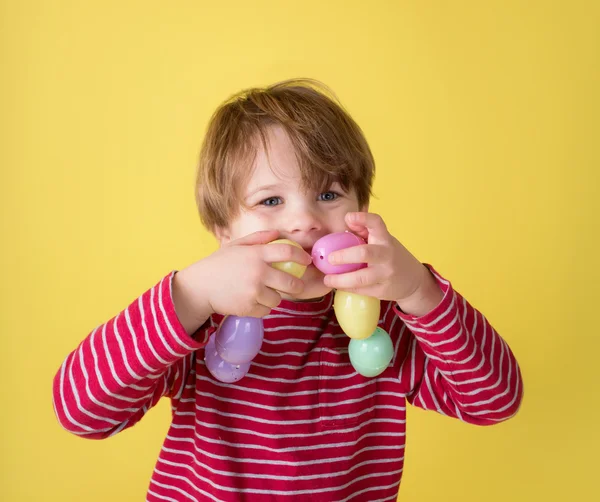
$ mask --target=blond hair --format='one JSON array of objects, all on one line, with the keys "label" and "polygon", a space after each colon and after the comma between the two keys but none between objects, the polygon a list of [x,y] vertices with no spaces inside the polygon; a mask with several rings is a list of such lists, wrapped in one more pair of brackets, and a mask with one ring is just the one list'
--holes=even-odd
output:
[{"label": "blond hair", "polygon": [[367,204],[371,195],[375,166],[373,156],[362,131],[325,85],[313,80],[296,79],[282,82],[263,88],[251,88],[234,95],[219,107],[211,118],[201,149],[196,185],[196,200],[202,223],[210,230],[227,227],[243,206],[241,192],[252,172],[257,151],[260,145],[267,151],[268,127],[281,126],[290,139],[297,157],[303,188],[323,191],[334,181],[338,181],[346,191],[355,190],[360,208]]}]

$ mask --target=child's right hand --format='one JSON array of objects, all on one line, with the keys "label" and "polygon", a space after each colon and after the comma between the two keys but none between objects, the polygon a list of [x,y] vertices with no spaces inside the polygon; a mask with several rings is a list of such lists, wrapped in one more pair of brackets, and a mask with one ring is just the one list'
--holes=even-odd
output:
[{"label": "child's right hand", "polygon": [[302,280],[272,267],[271,263],[291,261],[304,265],[311,264],[311,256],[301,248],[287,244],[267,244],[279,237],[278,231],[260,231],[223,245],[218,251],[177,273],[174,278],[173,293],[176,311],[183,325],[190,334],[196,331],[212,313],[241,316],[264,317],[281,302],[281,294],[296,295],[302,292],[304,285]]}]

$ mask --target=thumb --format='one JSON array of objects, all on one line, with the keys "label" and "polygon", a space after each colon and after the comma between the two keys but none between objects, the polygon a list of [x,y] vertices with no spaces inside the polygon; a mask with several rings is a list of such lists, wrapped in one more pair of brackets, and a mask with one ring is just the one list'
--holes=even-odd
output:
[{"label": "thumb", "polygon": [[374,241],[373,243],[378,242],[383,242],[389,239],[389,233],[384,221],[378,214],[365,212],[351,212],[346,214],[345,220],[350,230],[359,234],[363,239],[365,235],[369,238],[369,242]]},{"label": "thumb", "polygon": [[241,246],[266,244],[274,240],[279,236],[279,232],[276,230],[264,230],[252,233],[238,239],[232,241],[227,244],[227,246],[234,246],[239,245]]}]

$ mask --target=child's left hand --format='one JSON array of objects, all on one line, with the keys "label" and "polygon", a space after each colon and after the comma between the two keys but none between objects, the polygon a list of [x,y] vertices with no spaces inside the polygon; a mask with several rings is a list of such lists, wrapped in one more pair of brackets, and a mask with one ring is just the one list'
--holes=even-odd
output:
[{"label": "child's left hand", "polygon": [[410,310],[426,312],[438,304],[443,295],[427,268],[421,263],[393,236],[389,233],[382,218],[378,214],[363,212],[346,213],[345,219],[349,229],[354,233],[365,239],[367,245],[360,245],[333,252],[328,256],[332,264],[355,263],[367,263],[367,267],[354,272],[342,274],[326,275],[324,279],[325,285],[332,288],[385,300],[396,301],[402,309],[406,311],[403,305],[410,305]]}]

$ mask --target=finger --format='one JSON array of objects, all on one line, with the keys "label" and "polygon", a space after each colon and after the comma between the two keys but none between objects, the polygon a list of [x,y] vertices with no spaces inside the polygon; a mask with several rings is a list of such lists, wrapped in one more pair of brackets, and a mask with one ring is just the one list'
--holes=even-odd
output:
[{"label": "finger", "polygon": [[326,275],[324,279],[324,283],[328,287],[345,291],[349,289],[360,288],[364,288],[376,284],[381,280],[375,269],[371,267],[369,268],[364,268],[350,273]]},{"label": "finger", "polygon": [[269,288],[277,292],[284,293],[291,295],[296,295],[302,292],[304,288],[304,282],[300,279],[290,274],[271,267],[268,267],[264,274],[264,280],[263,284]]},{"label": "finger", "polygon": [[347,248],[330,253],[328,258],[330,263],[338,265],[343,264],[353,264],[358,263],[375,264],[385,262],[389,257],[389,249],[387,246],[372,244],[368,244],[364,245],[360,245]]},{"label": "finger", "polygon": [[257,297],[257,303],[270,309],[269,311],[279,305],[282,299],[280,294],[276,291],[266,286],[262,288]]},{"label": "finger", "polygon": [[270,314],[272,308],[267,306],[257,303],[255,307],[251,309],[252,310],[244,315],[248,317],[262,318]]},{"label": "finger", "polygon": [[263,247],[263,258],[267,263],[286,262],[290,261],[307,266],[312,262],[312,257],[302,248],[290,244],[280,243],[272,244]]},{"label": "finger", "polygon": [[360,232],[362,230],[366,229],[369,237],[372,237],[379,240],[386,240],[390,236],[384,221],[378,214],[365,212],[350,212],[346,214],[345,221],[352,231]]},{"label": "finger", "polygon": [[381,284],[377,283],[366,287],[358,288],[348,288],[339,291],[342,291],[359,295],[383,299],[380,295],[381,295],[382,288]]},{"label": "finger", "polygon": [[349,219],[347,214],[346,217],[346,223],[349,230],[360,237],[366,242],[368,241],[369,233],[366,227],[362,225],[357,224],[353,224],[353,223],[348,221]]},{"label": "finger", "polygon": [[279,236],[279,232],[276,230],[264,230],[262,231],[258,231],[232,241],[226,244],[227,246],[240,245],[253,245],[266,244],[271,241],[275,239]]}]

